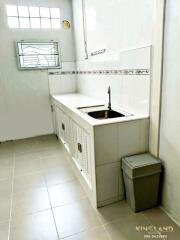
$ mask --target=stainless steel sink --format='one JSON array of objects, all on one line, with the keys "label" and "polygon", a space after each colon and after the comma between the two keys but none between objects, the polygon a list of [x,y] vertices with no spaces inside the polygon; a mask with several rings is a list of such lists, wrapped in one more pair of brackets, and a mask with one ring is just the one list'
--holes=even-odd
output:
[{"label": "stainless steel sink", "polygon": [[132,114],[125,112],[124,111],[117,108],[112,108],[114,109],[109,110],[109,108],[104,105],[96,105],[92,106],[78,107],[77,109],[91,117],[95,119],[101,120],[105,119],[109,119],[116,118],[132,116]]},{"label": "stainless steel sink", "polygon": [[88,112],[87,114],[92,117],[96,119],[107,119],[112,118],[125,117],[125,115],[116,111],[112,110],[99,110],[101,111],[96,111]]}]

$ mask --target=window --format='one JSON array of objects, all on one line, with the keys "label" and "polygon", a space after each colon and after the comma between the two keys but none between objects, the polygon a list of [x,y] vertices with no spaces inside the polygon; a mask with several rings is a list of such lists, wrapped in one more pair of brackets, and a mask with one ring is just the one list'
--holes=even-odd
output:
[{"label": "window", "polygon": [[60,14],[60,8],[36,7],[19,6],[11,5],[7,5],[7,12],[8,22],[9,28],[17,28],[30,29],[28,28],[35,29],[41,29],[39,28],[46,29],[51,29],[49,28],[56,29],[60,29],[61,27]]},{"label": "window", "polygon": [[18,61],[20,69],[36,69],[59,68],[60,66],[59,56],[58,47],[58,43],[56,42],[41,43],[23,42],[17,42],[17,51]]}]

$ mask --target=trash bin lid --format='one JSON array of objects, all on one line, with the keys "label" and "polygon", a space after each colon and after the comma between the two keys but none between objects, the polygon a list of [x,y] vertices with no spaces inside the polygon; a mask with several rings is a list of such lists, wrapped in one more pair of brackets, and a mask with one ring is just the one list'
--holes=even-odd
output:
[{"label": "trash bin lid", "polygon": [[158,159],[157,159],[150,154],[148,153],[144,153],[146,154],[141,154],[122,158],[122,168],[123,170],[130,178],[141,177],[145,176],[150,175],[161,172],[161,161]]}]

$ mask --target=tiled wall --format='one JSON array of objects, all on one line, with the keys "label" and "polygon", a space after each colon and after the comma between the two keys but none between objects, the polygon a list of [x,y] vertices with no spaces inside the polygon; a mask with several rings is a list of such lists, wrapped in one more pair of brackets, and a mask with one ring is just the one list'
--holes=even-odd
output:
[{"label": "tiled wall", "polygon": [[77,62],[77,71],[80,72],[77,76],[77,89],[80,93],[99,99],[103,100],[107,103],[107,90],[108,86],[111,86],[112,92],[112,104],[119,106],[130,112],[135,113],[149,114],[150,83],[150,73],[151,51],[151,47],[143,47],[143,48],[128,50],[114,53],[112,52],[107,53],[93,57],[88,60],[80,61]]},{"label": "tiled wall", "polygon": [[49,70],[49,84],[50,94],[60,94],[76,92],[76,83],[77,85],[76,76],[76,66],[75,62],[63,62],[62,65],[62,69],[60,70]]},{"label": "tiled wall", "polygon": [[62,69],[58,71],[57,70],[49,72],[49,85],[51,94],[79,92],[80,93],[103,101],[107,104],[107,90],[108,86],[111,86],[112,94],[112,104],[122,108],[131,113],[136,114],[136,113],[141,114],[149,115],[150,82],[150,78],[151,72],[150,68],[151,56],[151,46],[133,49],[115,53],[111,52],[92,57],[87,60],[75,62],[67,62],[62,64]]}]

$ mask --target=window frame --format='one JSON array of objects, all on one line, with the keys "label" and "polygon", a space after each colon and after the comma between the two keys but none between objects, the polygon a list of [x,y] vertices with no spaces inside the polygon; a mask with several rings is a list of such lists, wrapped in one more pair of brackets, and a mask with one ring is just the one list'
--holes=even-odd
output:
[{"label": "window frame", "polygon": [[[10,5],[8,3],[6,6],[6,13],[8,25],[9,29],[17,29],[21,30],[23,29],[40,30],[59,30],[62,28],[61,17],[61,9],[58,7],[49,7],[35,6],[36,7],[38,8],[39,16],[31,16],[30,12],[30,8],[34,6],[15,5]],[[17,16],[13,15],[8,15],[7,6],[12,6],[16,7],[17,11]],[[26,7],[28,10],[28,16],[21,16],[19,12],[19,7]],[[9,19],[11,19],[12,18],[16,18],[18,22],[18,27],[10,27],[9,23]],[[31,19],[38,19],[40,24],[39,27],[32,27]],[[41,9],[43,8],[47,8],[49,11],[49,16],[47,17],[41,15]],[[23,19],[28,19],[29,25],[28,27],[21,27],[21,20]],[[59,11],[59,17],[53,17],[51,12],[52,10],[50,9],[58,9]],[[43,20],[49,20],[50,25],[48,26],[50,27],[43,27],[43,23],[42,25]],[[59,27],[53,25],[53,21],[55,20],[59,21]]]},{"label": "window frame", "polygon": [[[61,56],[59,50],[59,42],[57,41],[16,41],[15,43],[15,47],[17,62],[18,69],[23,71],[24,70],[40,70],[57,69],[61,69],[62,67]],[[45,44],[57,44],[58,59],[58,63],[57,66],[38,66],[38,65],[35,67],[24,67],[21,65],[20,56],[21,56],[19,52],[19,45],[20,43],[29,44],[27,43],[32,44],[38,44],[36,45]]]}]

